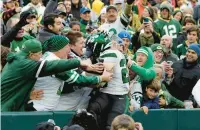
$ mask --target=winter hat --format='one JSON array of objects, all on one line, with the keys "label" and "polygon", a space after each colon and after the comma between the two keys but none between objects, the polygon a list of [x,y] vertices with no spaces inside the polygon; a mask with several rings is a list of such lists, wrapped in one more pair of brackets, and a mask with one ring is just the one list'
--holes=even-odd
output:
[{"label": "winter hat", "polygon": [[110,5],[106,8],[106,12],[108,12],[109,9],[113,9],[117,11],[117,9],[114,5]]},{"label": "winter hat", "polygon": [[139,48],[136,53],[139,54],[137,53],[142,53],[146,55],[148,58],[148,51],[143,48]]},{"label": "winter hat", "polygon": [[160,7],[160,10],[167,9],[169,9],[167,10],[171,13],[169,14],[172,14],[172,9],[173,9],[170,3],[163,2]]},{"label": "winter hat", "polygon": [[163,45],[161,45],[157,43],[152,45],[151,44],[151,49],[153,52],[157,50],[162,50],[164,53],[164,50],[162,46]]},{"label": "winter hat", "polygon": [[41,42],[35,39],[32,39],[28,40],[24,42],[24,46],[22,50],[21,51],[27,54],[31,53],[29,52],[35,53],[43,51],[42,50]]},{"label": "winter hat", "polygon": [[129,33],[127,31],[123,31],[119,33],[118,36],[119,37],[122,39],[124,38],[128,38],[129,40],[130,41],[131,41],[131,37]]},{"label": "winter hat", "polygon": [[196,52],[199,57],[200,55],[200,44],[193,44],[189,45],[188,49],[190,49]]},{"label": "winter hat", "polygon": [[44,42],[43,45],[43,53],[47,51],[54,52],[55,52],[63,48],[67,45],[69,44],[69,39],[67,37],[59,35],[55,35],[53,36],[49,39]]},{"label": "winter hat", "polygon": [[178,9],[173,12],[173,16],[175,16],[179,11],[182,15],[182,11]]}]

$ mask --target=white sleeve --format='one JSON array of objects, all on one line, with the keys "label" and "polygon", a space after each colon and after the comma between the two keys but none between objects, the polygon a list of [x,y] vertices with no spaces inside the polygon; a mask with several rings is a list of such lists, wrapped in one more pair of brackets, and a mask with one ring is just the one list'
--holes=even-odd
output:
[{"label": "white sleeve", "polygon": [[140,83],[138,82],[134,82],[136,83],[132,83],[130,84],[131,90],[130,88],[131,100],[130,102],[131,104],[134,108],[135,109],[140,109],[143,96],[142,93],[142,88]]},{"label": "white sleeve", "polygon": [[194,97],[194,98],[199,106],[200,106],[200,78],[194,87],[193,86],[192,94]]}]

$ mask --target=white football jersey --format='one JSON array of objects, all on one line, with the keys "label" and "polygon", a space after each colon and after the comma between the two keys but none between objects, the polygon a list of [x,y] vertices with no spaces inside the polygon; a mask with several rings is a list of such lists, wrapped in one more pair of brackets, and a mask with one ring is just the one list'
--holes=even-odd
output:
[{"label": "white football jersey", "polygon": [[101,92],[108,93],[114,95],[123,95],[128,93],[129,89],[129,74],[128,70],[125,56],[119,51],[117,50],[105,50],[100,56],[100,58],[104,60],[104,63],[112,63],[114,64],[113,71],[113,77],[111,81],[109,83],[108,81],[107,87],[103,88],[100,90]]}]

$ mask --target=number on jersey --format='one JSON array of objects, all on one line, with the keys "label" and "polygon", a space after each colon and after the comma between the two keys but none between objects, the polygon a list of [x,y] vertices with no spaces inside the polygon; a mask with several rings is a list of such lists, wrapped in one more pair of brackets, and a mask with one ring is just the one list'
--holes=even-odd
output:
[{"label": "number on jersey", "polygon": [[175,38],[177,38],[176,29],[175,25],[168,25],[170,26],[165,25],[163,28],[165,32],[166,35],[172,36],[173,40]]},{"label": "number on jersey", "polygon": [[126,65],[126,59],[121,59],[120,64],[121,69],[122,67],[121,71],[122,79],[123,83],[128,83],[129,81],[129,75]]}]

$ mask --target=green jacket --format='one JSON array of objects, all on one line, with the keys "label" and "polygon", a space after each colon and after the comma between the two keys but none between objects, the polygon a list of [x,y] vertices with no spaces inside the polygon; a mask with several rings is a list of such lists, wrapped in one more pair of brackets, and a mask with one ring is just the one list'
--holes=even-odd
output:
[{"label": "green jacket", "polygon": [[[150,49],[150,48],[143,46],[144,47],[140,47],[144,49],[148,52],[148,56],[147,60],[143,66],[141,67],[135,64],[132,64],[132,66],[130,68],[132,71],[136,73],[139,77],[138,81],[141,82],[145,80],[149,80],[147,81],[154,79],[156,77],[156,73],[154,69],[153,68],[154,61],[153,56],[153,54],[151,50]],[[134,54],[134,61],[136,58],[137,52],[135,56]]]},{"label": "green jacket", "polygon": [[79,74],[75,71],[73,70],[68,70],[70,71],[66,71],[62,77],[59,77],[62,75],[58,75],[55,77],[62,79],[64,78],[65,79],[65,83],[62,91],[62,94],[66,93],[70,93],[76,91],[74,90],[81,89],[83,87],[89,86],[95,84],[100,83],[100,79],[99,76],[86,76]]},{"label": "green jacket", "polygon": [[34,37],[28,35],[24,35],[22,39],[18,40],[16,39],[12,41],[10,45],[12,45],[10,47],[12,52],[18,52],[23,48],[24,42],[30,39],[34,39]]},{"label": "green jacket", "polygon": [[175,52],[177,56],[181,59],[184,57],[187,51],[188,46],[186,45],[185,40],[182,44],[178,45]]},{"label": "green jacket", "polygon": [[60,60],[48,61],[44,61],[38,62],[40,61],[34,61],[30,59],[29,60],[21,50],[20,52],[16,53],[9,53],[7,59],[7,63],[2,72],[1,83],[1,111],[22,111],[24,110],[24,106],[27,101],[29,98],[30,93],[38,77],[46,76],[76,68],[80,65],[80,61],[76,59],[68,60]]},{"label": "green jacket", "polygon": [[[184,103],[171,95],[168,91],[169,90],[161,90],[159,93],[159,97],[162,96],[163,96],[166,101],[166,106],[161,106],[161,108],[184,108]],[[163,84],[162,85],[163,87]]]}]

